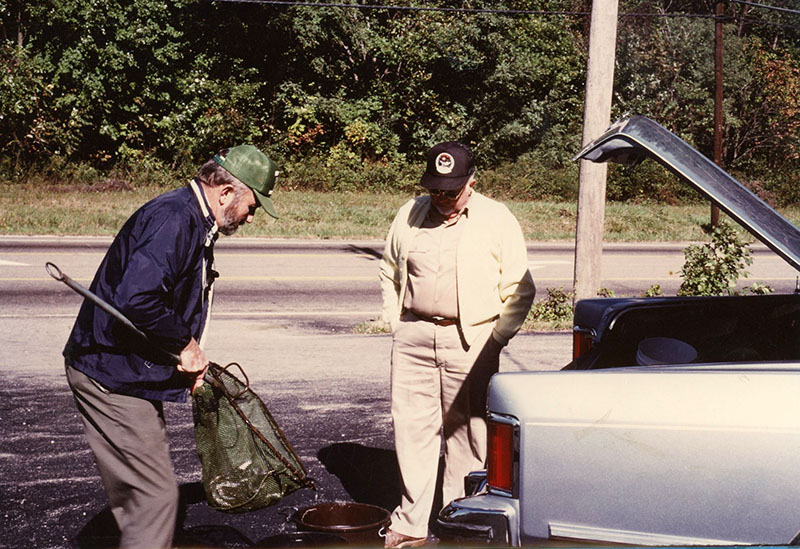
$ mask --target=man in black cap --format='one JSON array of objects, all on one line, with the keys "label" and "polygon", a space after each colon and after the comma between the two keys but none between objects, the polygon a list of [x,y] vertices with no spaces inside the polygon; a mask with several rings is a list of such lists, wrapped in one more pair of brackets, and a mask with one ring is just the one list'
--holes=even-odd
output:
[{"label": "man in black cap", "polygon": [[[178,503],[178,488],[170,459],[162,401],[184,402],[189,392],[200,385],[209,362],[201,348],[211,308],[213,282],[217,274],[213,269],[213,246],[219,233],[231,235],[244,223],[251,222],[259,205],[273,217],[277,217],[270,197],[277,173],[274,163],[253,145],[242,145],[221,151],[202,166],[195,178],[182,188],[163,194],[144,205],[125,223],[108,250],[89,289],[122,313],[155,344],[145,345],[107,313],[85,299],[64,350],[67,378],[85,427],[111,509],[121,532],[120,546],[153,549],[172,546]],[[173,364],[155,346],[180,357],[180,364]]]},{"label": "man in black cap", "polygon": [[443,496],[445,504],[463,495],[463,478],[471,471],[484,467],[486,456],[485,404],[488,380],[499,368],[499,353],[520,328],[533,302],[535,289],[528,265],[526,244],[518,221],[504,205],[475,192],[475,169],[471,149],[457,142],[447,142],[434,146],[428,153],[426,170],[420,182],[429,194],[409,201],[399,210],[389,231],[380,267],[383,304],[382,319],[391,326],[393,336],[391,386],[392,412],[396,448],[403,485],[403,496],[385,533],[385,547],[412,547],[426,544],[428,522],[434,498],[442,434],[446,445]]}]

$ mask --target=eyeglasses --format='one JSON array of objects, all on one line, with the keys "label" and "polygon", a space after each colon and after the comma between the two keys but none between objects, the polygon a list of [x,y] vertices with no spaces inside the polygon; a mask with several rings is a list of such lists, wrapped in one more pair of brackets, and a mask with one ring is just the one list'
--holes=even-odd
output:
[{"label": "eyeglasses", "polygon": [[429,189],[428,191],[431,197],[437,197],[441,196],[445,198],[450,200],[454,200],[458,199],[463,192],[466,187],[466,184],[459,189],[450,190],[434,189]]}]

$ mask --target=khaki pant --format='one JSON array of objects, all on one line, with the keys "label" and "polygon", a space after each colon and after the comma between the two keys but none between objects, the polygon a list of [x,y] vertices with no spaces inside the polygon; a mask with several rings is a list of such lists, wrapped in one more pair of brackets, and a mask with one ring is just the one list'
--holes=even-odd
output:
[{"label": "khaki pant", "polygon": [[171,547],[176,521],[179,493],[170,458],[162,403],[114,393],[109,391],[81,372],[67,365],[67,378],[85,427],[87,439],[94,454],[110,507],[121,532],[120,548],[140,547],[153,549]]},{"label": "khaki pant", "polygon": [[392,513],[391,530],[413,537],[426,537],[435,493],[439,459],[443,435],[445,446],[445,464],[443,482],[443,504],[464,495],[464,475],[485,466],[487,441],[485,418],[486,395],[489,378],[498,371],[499,359],[496,351],[484,351],[484,345],[491,334],[494,323],[490,322],[471,347],[467,348],[456,325],[443,326],[417,319],[406,312],[394,333],[392,353],[391,398],[396,450],[403,488],[401,504]]}]

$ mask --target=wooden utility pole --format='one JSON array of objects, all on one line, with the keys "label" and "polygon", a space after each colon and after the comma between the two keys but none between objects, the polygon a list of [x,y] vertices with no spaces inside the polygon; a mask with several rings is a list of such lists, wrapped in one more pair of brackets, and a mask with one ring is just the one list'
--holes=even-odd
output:
[{"label": "wooden utility pole", "polygon": [[[618,6],[618,0],[593,0],[592,5],[584,110],[584,122],[582,140],[583,146],[599,136],[609,127],[613,86]],[[574,280],[575,300],[595,296],[600,287],[601,279],[600,265],[602,256],[607,167],[605,163],[597,164],[584,160],[580,161]]]},{"label": "wooden utility pole", "polygon": [[[715,83],[714,110],[714,161],[718,166],[723,167],[722,158],[722,136],[723,114],[723,28],[724,2],[721,0],[717,0],[715,12]],[[719,223],[720,212],[718,207],[712,203],[710,221],[712,226],[716,227]]]}]

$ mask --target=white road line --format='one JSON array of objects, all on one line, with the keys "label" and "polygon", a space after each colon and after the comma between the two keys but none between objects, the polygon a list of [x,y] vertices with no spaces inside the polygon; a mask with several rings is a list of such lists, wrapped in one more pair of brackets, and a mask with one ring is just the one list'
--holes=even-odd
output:
[{"label": "white road line", "polygon": [[571,265],[574,263],[572,261],[562,260],[545,260],[543,261],[529,261],[528,265],[530,270],[533,271],[540,270],[552,265]]},{"label": "white road line", "polygon": [[22,263],[6,260],[4,260],[0,259],[0,266],[29,266],[29,264]]},{"label": "white road line", "polygon": [[[348,282],[373,281],[377,283],[379,282],[378,276],[308,276],[278,275],[272,276],[268,275],[260,276],[229,276],[223,275],[219,280],[223,283],[235,281],[268,281],[286,282],[299,281],[308,282],[319,281]],[[52,278],[42,277],[4,277],[0,276],[0,282],[40,282],[53,280]],[[91,282],[90,278],[73,277],[72,279],[78,282]]]}]

